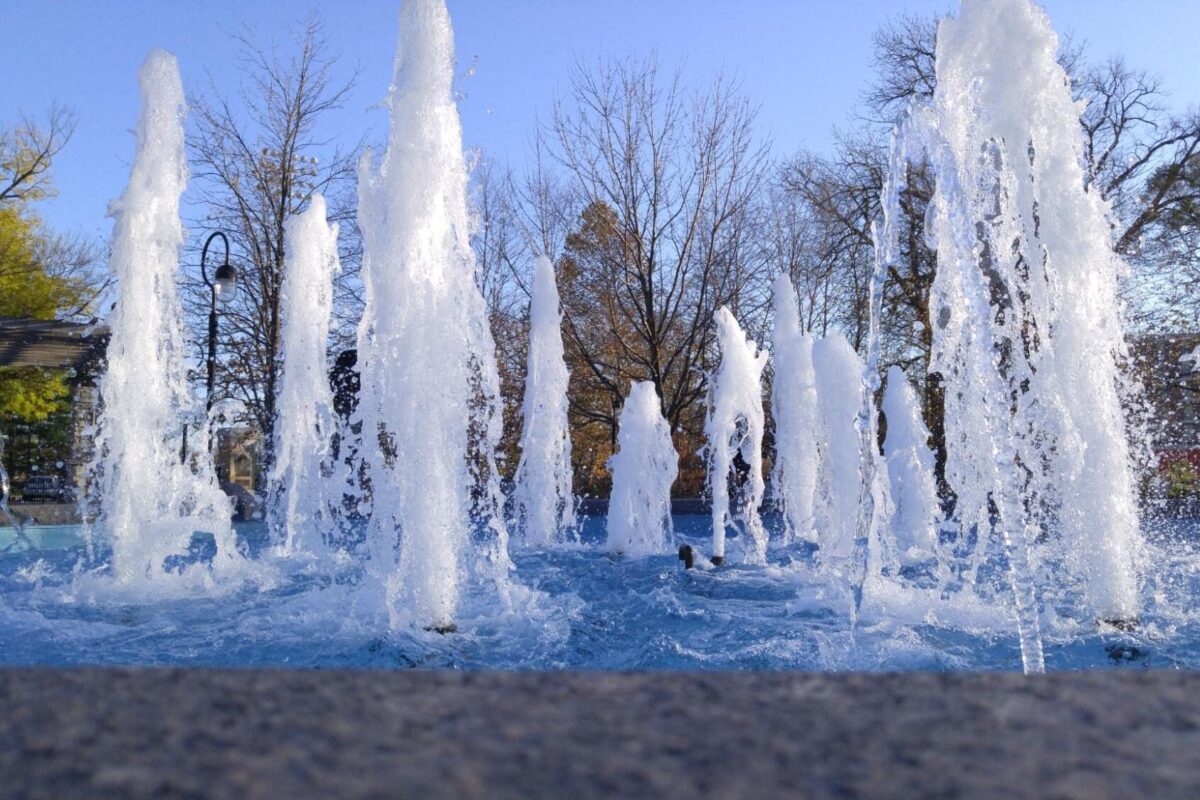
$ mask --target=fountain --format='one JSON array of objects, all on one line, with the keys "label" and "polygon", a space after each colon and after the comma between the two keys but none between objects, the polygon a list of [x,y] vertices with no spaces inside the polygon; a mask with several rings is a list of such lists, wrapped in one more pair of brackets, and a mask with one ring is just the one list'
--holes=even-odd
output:
[{"label": "fountain", "polygon": [[[115,222],[109,266],[118,286],[118,299],[108,321],[112,333],[107,350],[107,369],[98,387],[104,402],[98,426],[92,484],[99,497],[100,512],[87,528],[108,538],[112,546],[112,572],[117,584],[145,588],[179,583],[207,585],[213,577],[234,575],[243,559],[237,549],[230,521],[230,502],[219,489],[207,450],[207,426],[189,440],[192,447],[181,464],[181,420],[203,418],[188,385],[181,308],[175,287],[183,234],[178,205],[187,180],[183,127],[184,97],[175,57],[159,49],[149,54],[140,70],[141,110],[137,128],[137,146],[127,189],[109,208]],[[210,573],[199,564],[167,574],[165,561],[186,551],[197,531],[213,535],[217,549]]]},{"label": "fountain", "polygon": [[497,369],[484,301],[476,285],[467,202],[467,171],[462,150],[461,127],[452,89],[454,57],[453,32],[442,0],[407,0],[402,7],[394,77],[390,91],[391,129],[386,152],[376,166],[369,152],[359,167],[359,222],[363,233],[365,306],[359,330],[358,359],[362,384],[359,407],[373,507],[367,533],[373,576],[384,586],[391,627],[409,624],[441,630],[453,626],[464,580],[489,583],[506,603],[510,566],[494,460],[500,430]]},{"label": "fountain", "polygon": [[[926,222],[928,240],[939,256],[931,303],[934,339],[931,367],[945,379],[946,479],[955,493],[955,518],[961,539],[975,541],[961,570],[968,583],[976,580],[993,532],[1004,542],[1026,672],[1043,670],[1033,542],[1046,532],[1051,543],[1046,550],[1065,565],[1095,617],[1123,626],[1138,615],[1137,576],[1140,538],[1124,403],[1136,393],[1118,366],[1128,360],[1116,284],[1124,266],[1111,249],[1106,203],[1084,181],[1079,114],[1057,55],[1059,43],[1044,13],[1027,0],[964,0],[960,16],[940,23],[936,56],[937,88],[931,104],[915,103],[895,136],[885,192],[883,230],[876,229],[877,263],[872,288],[869,375],[877,362],[880,277],[893,257],[899,198],[907,159],[927,158],[936,176],[936,190]],[[926,465],[894,466],[889,458],[887,473],[908,473],[920,488],[916,496],[901,494],[918,518],[892,520],[898,543],[916,527],[925,541],[933,499]],[[912,403],[897,397],[892,409],[902,420],[915,420]],[[903,449],[912,450],[924,433],[907,425]],[[860,517],[859,538],[872,521]],[[864,397],[873,394],[873,383],[865,382]]]},{"label": "fountain", "polygon": [[843,336],[833,333],[814,342],[812,355],[816,379],[820,432],[818,447],[821,458],[815,510],[819,546],[818,557],[827,566],[838,569],[854,554],[856,513],[859,506],[860,436],[855,426],[860,407],[864,367],[862,360]]},{"label": "fountain", "polygon": [[316,194],[303,214],[289,218],[285,225],[286,264],[282,292],[282,318],[283,366],[278,393],[274,454],[269,481],[270,490],[268,516],[274,542],[284,556],[320,554],[324,549],[340,494],[330,483],[330,444],[335,427],[326,353],[333,299],[333,281],[340,268],[337,249],[338,225],[327,223],[325,198]]},{"label": "fountain", "polygon": [[[25,525],[9,513],[7,476],[0,464],[0,520],[12,523],[25,549],[6,548],[0,648],[8,662],[284,663],[325,666],[804,668],[990,668],[1013,664],[1007,637],[1015,616],[1021,663],[1028,672],[1044,669],[1042,629],[1050,631],[1056,668],[1107,664],[1099,638],[1142,636],[1134,621],[1162,636],[1146,647],[1160,663],[1200,664],[1190,606],[1195,558],[1172,551],[1151,591],[1138,586],[1141,539],[1124,405],[1134,393],[1117,368],[1126,358],[1116,283],[1123,267],[1108,245],[1107,209],[1082,180],[1077,117],[1045,15],[1025,0],[965,0],[960,17],[943,22],[937,48],[938,89],[931,102],[914,102],[893,137],[876,242],[864,358],[836,331],[819,340],[802,330],[796,293],[786,275],[774,281],[772,499],[781,514],[762,519],[765,353],[724,306],[714,316],[721,362],[711,379],[705,428],[712,516],[671,513],[671,490],[681,465],[655,384],[635,381],[621,410],[606,524],[578,518],[572,483],[562,319],[552,261],[538,258],[530,305],[530,342],[511,524],[527,545],[512,557],[542,594],[530,604],[513,578],[495,455],[501,435],[496,355],[468,238],[467,173],[453,91],[454,38],[443,0],[408,0],[401,11],[387,150],[359,163],[366,303],[356,349],[337,359],[345,387],[335,420],[326,352],[339,236],[320,197],[287,224],[281,372],[267,523],[275,551],[256,562],[241,553],[205,445],[209,433],[187,384],[176,276],[182,233],[178,212],[185,181],[180,80],[172,56],[156,50],[141,70],[143,107],[129,188],[114,208],[113,270],[119,285],[91,484],[102,504],[85,530],[112,543],[111,582],[101,552],[81,556],[74,529]],[[933,369],[945,380],[948,496],[940,498],[920,400],[901,369],[891,366],[879,409],[885,283],[899,251],[898,226],[908,162],[927,161],[936,180],[926,230],[939,262],[930,307]],[[770,566],[712,572],[695,552],[712,535],[712,565],[723,563],[730,528],[736,555],[749,565],[767,565],[769,527],[773,535]],[[229,592],[267,563],[282,575],[281,592]],[[204,601],[131,607],[129,586],[150,598],[201,589]],[[197,533],[217,544],[211,563],[190,553]],[[676,571],[665,563],[674,543],[694,572]],[[334,536],[362,537],[364,547],[335,552]],[[426,636],[474,620],[484,620],[455,637]],[[264,527],[249,521],[238,530],[249,543]],[[182,421],[195,432],[180,463]],[[328,556],[347,568],[313,576]],[[116,584],[121,600],[110,604],[97,588]]]},{"label": "fountain", "polygon": [[1197,346],[1193,351],[1179,358],[1181,363],[1191,363],[1191,372],[1200,372],[1200,346]]},{"label": "fountain", "polygon": [[785,535],[819,543],[818,558],[827,566],[839,568],[853,555],[856,541],[855,512],[860,506],[860,436],[855,427],[860,408],[865,365],[842,335],[834,333],[818,341],[801,332],[795,294],[789,279],[782,275],[773,285],[775,375],[772,387],[772,411],[775,422],[776,458],[773,475],[773,494],[782,512]]},{"label": "fountain", "polygon": [[609,460],[612,482],[607,519],[607,550],[633,556],[659,554],[669,549],[672,527],[670,488],[678,475],[678,454],[672,443],[669,426],[661,411],[661,405],[653,382],[634,382],[619,419],[618,450]]},{"label": "fountain", "polygon": [[933,454],[929,447],[929,433],[921,415],[921,406],[902,369],[893,365],[888,371],[883,411],[887,424],[884,454],[892,511],[888,526],[901,564],[915,564],[932,559],[936,556],[937,533],[940,511],[934,474]]},{"label": "fountain", "polygon": [[[767,351],[759,351],[756,343],[747,337],[728,308],[721,306],[714,317],[722,363],[712,380],[709,409],[705,427],[713,524],[713,561],[725,559],[726,526],[732,526],[739,532],[744,561],[760,565],[766,561],[767,533],[758,514],[765,487],[762,471],[762,443],[765,421],[762,399],[761,377],[768,358]],[[731,482],[736,510],[731,513]]]},{"label": "fountain", "polygon": [[[934,301],[936,367],[949,377],[947,397],[958,396],[954,368],[974,361],[989,371],[1005,391],[981,402],[968,384],[961,396],[986,408],[1011,395],[1016,409],[992,408],[997,432],[1008,439],[1012,457],[1000,462],[1010,477],[999,486],[1001,512],[1027,513],[1026,536],[1048,526],[1055,530],[1056,551],[1082,585],[1084,601],[1098,619],[1126,621],[1138,616],[1137,579],[1140,539],[1134,475],[1123,403],[1134,391],[1117,365],[1128,360],[1116,282],[1126,267],[1112,249],[1107,203],[1085,182],[1079,112],[1064,71],[1057,61],[1058,41],[1044,12],[1027,0],[965,1],[959,19],[945,21],[939,30],[937,58],[939,81],[931,114],[945,145],[939,167],[939,180],[938,242],[947,246],[945,270],[941,251]],[[954,483],[974,479],[974,470],[963,450],[985,442],[950,436]],[[964,432],[981,410],[956,407],[955,432]],[[977,489],[963,512],[981,517],[983,502]],[[965,194],[960,199],[945,196],[951,186]],[[955,305],[965,292],[968,303]]]},{"label": "fountain", "polygon": [[518,524],[527,545],[550,546],[575,528],[575,501],[572,489],[571,443],[568,422],[568,371],[564,361],[559,300],[553,265],[547,256],[539,256],[530,305],[530,327],[521,442],[521,457],[516,474],[514,503]]},{"label": "fountain", "polygon": [[801,331],[797,300],[791,281],[782,274],[773,285],[774,332],[773,349],[775,373],[772,385],[771,405],[775,426],[775,444],[776,454],[771,481],[773,498],[783,517],[783,544],[796,540],[817,542],[817,535],[814,525],[814,500],[820,466],[817,386],[812,357],[813,338]]}]

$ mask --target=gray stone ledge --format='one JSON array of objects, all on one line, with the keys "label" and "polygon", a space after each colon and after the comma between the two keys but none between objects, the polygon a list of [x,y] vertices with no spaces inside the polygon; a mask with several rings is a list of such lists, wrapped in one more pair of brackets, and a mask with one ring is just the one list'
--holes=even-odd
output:
[{"label": "gray stone ledge", "polygon": [[495,673],[153,669],[0,669],[0,792],[4,797],[309,798],[554,798],[756,798],[1200,798],[1200,673],[1133,671],[1060,674],[1028,678],[1013,674],[600,673]]}]

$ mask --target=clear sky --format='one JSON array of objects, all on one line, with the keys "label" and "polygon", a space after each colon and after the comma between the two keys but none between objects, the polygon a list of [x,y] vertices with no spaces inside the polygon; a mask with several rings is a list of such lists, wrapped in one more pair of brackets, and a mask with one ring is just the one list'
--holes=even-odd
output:
[{"label": "clear sky", "polygon": [[[475,62],[476,74],[461,81],[465,143],[520,166],[538,112],[545,114],[563,88],[566,71],[577,59],[644,54],[655,49],[664,66],[683,62],[688,82],[703,84],[722,71],[738,76],[746,94],[761,104],[760,128],[781,156],[802,147],[825,149],[833,127],[846,123],[869,76],[871,32],[892,14],[952,11],[951,0],[449,0],[461,73]],[[162,46],[178,55],[186,89],[206,89],[210,79],[230,93],[237,86],[236,48],[227,33],[245,24],[256,37],[286,41],[285,24],[303,15],[305,5],[287,0],[0,0],[5,58],[0,73],[0,124],[12,123],[20,110],[35,116],[55,100],[72,106],[80,117],[76,136],[54,167],[60,196],[40,206],[43,216],[56,227],[107,236],[111,226],[104,216],[107,200],[120,195],[127,177],[137,111],[136,70],[149,49]],[[1130,64],[1161,75],[1179,107],[1200,104],[1200,0],[1044,0],[1056,29],[1087,41],[1092,59],[1122,53]],[[399,0],[326,0],[312,4],[324,19],[329,40],[347,74],[359,68],[357,88],[332,124],[351,142],[370,132],[378,139],[387,126],[380,105],[390,78]]]}]

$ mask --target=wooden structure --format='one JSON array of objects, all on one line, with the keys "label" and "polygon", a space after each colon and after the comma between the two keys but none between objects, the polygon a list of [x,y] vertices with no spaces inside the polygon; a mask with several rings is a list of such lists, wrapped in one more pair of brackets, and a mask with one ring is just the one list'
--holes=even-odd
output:
[{"label": "wooden structure", "polygon": [[27,367],[66,371],[71,392],[71,451],[64,461],[63,477],[77,486],[82,486],[85,468],[92,458],[93,444],[91,436],[98,408],[96,382],[104,367],[109,331],[105,325],[0,317],[0,367],[16,368]]},{"label": "wooden structure", "polygon": [[72,382],[90,383],[101,370],[109,336],[107,327],[91,324],[0,317],[0,367],[34,367],[71,370],[74,374]]}]

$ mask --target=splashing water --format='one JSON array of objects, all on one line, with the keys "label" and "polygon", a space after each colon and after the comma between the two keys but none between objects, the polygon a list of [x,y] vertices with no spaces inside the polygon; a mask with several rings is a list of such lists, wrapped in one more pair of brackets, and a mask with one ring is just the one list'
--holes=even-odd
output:
[{"label": "splashing water", "polygon": [[634,556],[644,556],[663,553],[669,549],[672,531],[670,490],[678,474],[678,454],[672,443],[669,426],[661,411],[661,405],[653,382],[634,382],[619,417],[618,450],[609,460],[612,483],[607,520],[607,550]]},{"label": "splashing water", "polygon": [[320,554],[327,544],[324,538],[333,527],[334,493],[325,474],[334,427],[333,400],[328,376],[326,352],[333,298],[333,281],[340,268],[337,249],[338,225],[327,223],[325,198],[315,194],[308,209],[285,222],[285,273],[282,288],[282,318],[283,366],[279,387],[274,455],[270,478],[270,504],[268,518],[276,545],[284,556]]},{"label": "splashing water", "polygon": [[107,351],[107,370],[98,386],[104,401],[98,427],[96,457],[92,470],[94,491],[99,494],[100,512],[90,530],[111,539],[113,576],[120,585],[149,587],[209,580],[200,564],[170,576],[163,567],[167,557],[186,551],[196,530],[213,534],[217,548],[211,574],[218,576],[234,574],[243,560],[237,550],[230,520],[230,502],[218,487],[207,451],[207,432],[189,437],[193,450],[181,464],[181,422],[199,417],[199,408],[188,387],[180,301],[175,290],[183,232],[178,205],[187,180],[183,129],[184,97],[175,57],[163,50],[151,51],[139,72],[141,99],[136,152],[127,189],[109,210],[115,222],[109,265],[120,295],[109,319],[111,337]]},{"label": "splashing water", "polygon": [[0,518],[7,521],[9,525],[13,527],[15,533],[14,542],[10,547],[14,546],[19,542],[26,542],[23,531],[29,521],[9,509],[9,502],[11,491],[11,485],[9,475],[3,463],[5,443],[5,436],[0,432]]},{"label": "splashing water", "polygon": [[928,445],[929,433],[922,418],[920,404],[902,369],[893,365],[888,371],[882,410],[887,422],[884,452],[892,511],[889,527],[901,562],[911,564],[932,558],[936,555],[937,525],[940,515],[934,472],[933,454]]},{"label": "splashing water", "polygon": [[893,130],[888,155],[888,165],[881,192],[882,219],[871,223],[870,230],[873,247],[873,270],[868,286],[868,304],[869,322],[866,345],[866,358],[861,375],[859,410],[855,422],[859,437],[858,495],[854,537],[849,567],[849,578],[852,592],[851,629],[856,630],[866,584],[871,577],[880,575],[883,569],[885,541],[892,553],[897,549],[895,537],[885,534],[885,528],[895,511],[890,495],[890,479],[886,476],[887,465],[881,458],[878,448],[878,415],[876,409],[876,396],[880,386],[881,326],[884,286],[889,270],[893,269],[897,260],[899,205],[907,174],[907,138],[902,130]]},{"label": "splashing water", "polygon": [[[937,186],[927,221],[927,235],[939,256],[931,303],[935,339],[930,370],[941,373],[946,387],[947,480],[956,494],[955,514],[961,536],[976,535],[977,544],[966,556],[965,577],[974,580],[991,532],[998,532],[1007,552],[1026,672],[1044,669],[1032,544],[1045,531],[1051,532],[1049,549],[1065,564],[1097,619],[1125,622],[1137,616],[1137,568],[1141,547],[1131,454],[1123,405],[1135,392],[1118,367],[1127,357],[1116,282],[1125,267],[1111,249],[1107,204],[1085,181],[1078,116],[1065,73],[1057,61],[1058,41],[1044,13],[1027,0],[964,0],[960,16],[940,23],[936,58],[937,88],[931,106],[915,105],[899,135],[931,163]],[[894,208],[896,197],[885,197],[885,215]]]},{"label": "splashing water", "polygon": [[[373,506],[367,535],[373,576],[385,586],[390,623],[444,628],[452,625],[465,580],[489,583],[506,603],[510,568],[506,530],[498,515],[499,490],[493,458],[500,433],[497,369],[484,301],[475,283],[475,263],[468,239],[467,172],[462,150],[460,121],[452,94],[453,32],[442,0],[408,0],[402,7],[394,78],[390,92],[391,128],[387,150],[376,168],[368,152],[359,168],[359,218],[364,244],[365,309],[359,331],[358,355],[362,384],[360,412]],[[471,535],[476,522],[487,528],[478,541]]]},{"label": "splashing water", "polygon": [[774,328],[773,351],[775,370],[771,397],[774,422],[776,455],[771,482],[773,499],[783,515],[785,543],[798,539],[816,543],[817,536],[814,524],[814,499],[820,466],[819,445],[819,415],[816,378],[812,358],[813,338],[801,331],[797,300],[791,281],[782,274],[773,285]]},{"label": "splashing water", "polygon": [[[767,535],[759,514],[765,487],[762,469],[762,443],[765,421],[762,399],[761,377],[769,355],[747,337],[730,311],[722,305],[714,315],[722,363],[713,380],[710,405],[705,427],[709,465],[709,487],[712,498],[713,535],[713,556],[725,558],[726,526],[734,526],[741,535],[743,557],[747,563],[766,563]],[[734,483],[736,510],[731,512],[730,481]]]},{"label": "splashing water", "polygon": [[[713,381],[707,425],[714,519],[671,515],[670,490],[680,464],[653,383],[635,383],[622,411],[606,531],[597,519],[580,520],[579,547],[522,550],[518,563],[546,594],[517,608],[494,460],[500,430],[496,359],[467,237],[466,170],[452,93],[453,35],[441,0],[409,0],[402,9],[387,152],[361,162],[360,206],[367,305],[359,335],[361,433],[355,452],[366,454],[367,580],[314,581],[311,571],[293,570],[278,592],[204,598],[147,609],[83,602],[73,532],[22,526],[5,550],[2,644],[6,659],[481,666],[989,667],[1020,662],[1028,672],[1044,669],[1042,630],[1054,666],[1103,665],[1113,632],[1094,621],[1140,622],[1119,635],[1154,652],[1153,664],[1196,664],[1194,523],[1146,527],[1163,551],[1163,575],[1138,575],[1141,542],[1122,404],[1132,393],[1117,367],[1126,357],[1115,285],[1123,267],[1108,245],[1107,209],[1083,180],[1077,117],[1045,15],[1025,0],[969,0],[938,36],[938,90],[931,104],[916,103],[894,137],[872,282],[866,364],[838,334],[817,342],[802,333],[794,290],[785,277],[774,283],[776,454],[772,485],[781,519],[757,517],[762,494],[762,372],[766,358],[724,307],[715,316],[723,362]],[[201,417],[185,381],[175,272],[182,235],[177,207],[185,179],[181,129],[182,93],[173,57],[156,51],[142,69],[143,111],[130,187],[117,205],[112,267],[120,282],[93,483],[104,504],[92,530],[112,540],[116,584],[165,592],[227,585],[271,558],[263,525],[239,529],[260,561],[241,557],[198,430],[185,466],[180,463],[180,423]],[[278,555],[312,554],[335,528],[362,534],[358,520],[331,519],[324,464],[332,430],[325,353],[337,237],[318,198],[307,214],[289,221],[283,374],[269,522]],[[883,402],[888,438],[879,454],[877,407],[883,281],[896,255],[900,196],[908,160],[927,159],[937,180],[926,231],[939,259],[930,312],[935,334],[932,367],[945,378],[949,481],[958,497],[953,519],[942,521],[920,404],[900,369],[891,369]],[[541,260],[533,292],[529,365],[515,506],[527,542],[549,544],[574,525],[560,310],[551,262]],[[784,544],[814,539],[819,547],[788,547],[766,568],[684,571],[666,554],[674,537],[693,546],[712,532],[715,555],[724,555],[726,528],[734,526],[747,563],[765,563],[768,524]],[[213,566],[174,560],[198,531],[217,539]],[[378,638],[385,615],[390,625],[449,630],[457,619],[468,623],[455,638],[405,631]],[[0,464],[0,520],[7,511],[7,478]],[[1014,643],[1007,587],[1010,581],[1019,641]]]},{"label": "splashing water", "polygon": [[[939,216],[943,227],[970,224],[958,237],[972,244],[969,252],[948,248],[959,270],[974,264],[986,281],[975,307],[996,318],[988,348],[994,370],[1018,402],[1008,428],[1013,460],[1004,459],[1005,470],[1022,474],[1021,485],[1010,485],[1030,508],[1030,527],[1056,526],[1061,553],[1082,585],[1087,601],[1098,618],[1128,620],[1137,616],[1137,568],[1140,534],[1123,402],[1132,393],[1117,364],[1127,359],[1117,281],[1125,266],[1112,250],[1107,204],[1085,181],[1079,110],[1071,96],[1067,76],[1057,61],[1058,41],[1044,12],[1026,0],[967,1],[958,20],[946,20],[940,29],[937,58],[939,83],[933,109],[939,133],[944,137],[961,187],[967,188],[968,217]],[[947,367],[955,357],[961,333],[939,349]],[[948,292],[937,293],[938,314],[955,313]],[[944,331],[954,333],[959,321],[951,318]],[[958,424],[970,423],[972,415],[964,412]]]},{"label": "splashing water", "polygon": [[816,377],[820,426],[819,449],[821,456],[815,513],[820,547],[818,555],[828,566],[843,563],[852,556],[856,534],[856,514],[859,499],[860,437],[855,423],[860,410],[864,366],[862,360],[842,335],[834,333],[813,343],[813,360]]},{"label": "splashing water", "polygon": [[530,328],[521,443],[521,458],[517,469],[514,505],[524,540],[528,545],[543,546],[559,541],[576,526],[574,496],[572,490],[571,444],[568,420],[568,372],[564,359],[559,298],[552,261],[544,255],[538,258],[530,308]]}]

